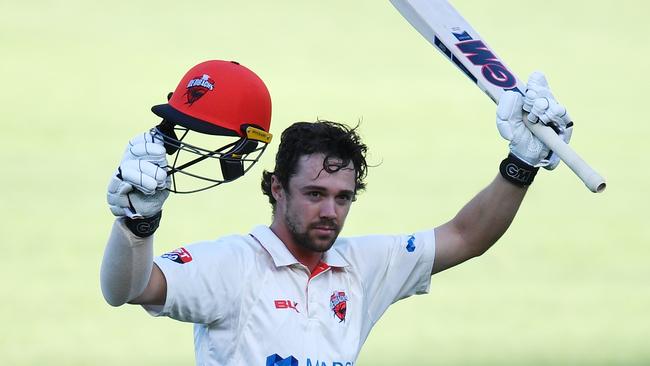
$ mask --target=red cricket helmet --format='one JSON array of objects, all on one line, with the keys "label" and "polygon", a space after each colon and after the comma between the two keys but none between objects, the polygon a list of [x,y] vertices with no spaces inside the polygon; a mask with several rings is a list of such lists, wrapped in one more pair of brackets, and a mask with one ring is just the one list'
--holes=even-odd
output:
[{"label": "red cricket helmet", "polygon": [[[175,155],[173,162],[168,170],[168,175],[172,175],[172,186],[170,190],[177,193],[191,193],[207,189],[239,178],[257,162],[270,141],[271,101],[269,93],[264,83],[254,72],[234,61],[211,60],[199,64],[191,68],[183,77],[173,93],[168,98],[168,103],[151,107],[152,112],[164,119],[151,133],[164,142],[168,154]],[[184,140],[190,131],[202,134],[238,137],[238,140],[222,146],[217,149],[208,149],[196,146]],[[209,183],[206,187],[180,190],[177,186],[177,173]],[[210,168],[207,173],[220,173],[219,177],[206,175],[206,170],[188,169],[202,160],[219,160],[221,171]],[[181,150],[197,157],[191,160],[180,157]],[[176,136],[180,130],[181,138]]]},{"label": "red cricket helmet", "polygon": [[211,60],[200,63],[189,70],[184,76],[171,96],[167,104],[152,106],[152,112],[161,117],[197,132],[215,135],[244,136],[242,125],[254,125],[269,133],[271,117],[271,101],[269,93],[264,83],[254,72],[234,61]]}]

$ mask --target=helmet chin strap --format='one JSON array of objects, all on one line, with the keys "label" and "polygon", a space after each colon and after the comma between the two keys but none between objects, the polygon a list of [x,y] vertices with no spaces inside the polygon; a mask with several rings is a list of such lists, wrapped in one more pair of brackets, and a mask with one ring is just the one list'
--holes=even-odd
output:
[{"label": "helmet chin strap", "polygon": [[244,175],[244,164],[241,158],[244,155],[252,152],[256,149],[258,144],[256,141],[252,141],[246,138],[241,138],[232,149],[220,157],[220,163],[223,176],[226,181],[232,181]]},{"label": "helmet chin strap", "polygon": [[167,120],[163,119],[161,123],[155,127],[162,133],[164,146],[168,155],[173,155],[178,151],[179,147],[169,143],[168,139],[172,139],[178,141],[178,138],[175,131],[173,123]]},{"label": "helmet chin strap", "polygon": [[[244,163],[241,159],[243,156],[252,152],[256,149],[258,145],[257,141],[250,140],[246,137],[242,137],[237,141],[223,146],[216,150],[202,154],[198,157],[177,167],[173,167],[166,174],[170,176],[191,166],[215,155],[220,154],[219,158],[223,178],[225,182],[234,180],[244,175]],[[176,134],[173,123],[164,119],[156,128],[162,136],[164,144],[167,154],[172,155],[176,153],[180,148],[179,143],[185,135],[179,140]]]}]

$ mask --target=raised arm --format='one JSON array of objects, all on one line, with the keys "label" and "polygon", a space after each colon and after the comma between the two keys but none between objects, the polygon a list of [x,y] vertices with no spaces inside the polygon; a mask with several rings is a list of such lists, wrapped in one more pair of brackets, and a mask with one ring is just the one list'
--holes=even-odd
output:
[{"label": "raised arm", "polygon": [[153,234],[160,222],[162,206],[169,193],[166,189],[170,181],[164,169],[166,166],[165,149],[161,142],[147,132],[137,136],[129,142],[119,167],[109,183],[107,199],[112,212],[116,217],[103,257],[100,275],[101,288],[105,299],[111,306],[118,306],[127,303],[159,305],[165,303],[166,285],[165,277],[157,266],[153,264]]},{"label": "raised arm", "polygon": [[510,142],[510,155],[500,164],[500,174],[483,190],[461,209],[453,219],[435,229],[436,243],[436,253],[432,274],[442,271],[484,253],[500,238],[510,225],[539,167],[542,166],[551,171],[559,164],[559,159],[526,128],[522,118],[527,118],[532,122],[540,121],[553,127],[568,143],[570,139],[573,125],[565,108],[556,102],[548,87],[545,77],[540,73],[533,73],[529,79],[526,97],[514,92],[506,92],[502,96],[497,109],[497,126],[502,136]]},{"label": "raised arm", "polygon": [[519,187],[507,181],[502,176],[497,176],[492,182],[461,209],[453,219],[435,229],[436,245],[436,254],[432,274],[442,271],[484,253],[502,236],[513,220],[527,190],[525,187]]},{"label": "raised arm", "polygon": [[133,234],[124,223],[124,219],[116,219],[113,226],[105,251],[102,263],[100,277],[102,292],[107,302],[113,306],[119,306],[127,302],[133,304],[160,305],[164,304],[166,293],[166,280],[161,270],[153,262],[153,236],[141,238]]}]

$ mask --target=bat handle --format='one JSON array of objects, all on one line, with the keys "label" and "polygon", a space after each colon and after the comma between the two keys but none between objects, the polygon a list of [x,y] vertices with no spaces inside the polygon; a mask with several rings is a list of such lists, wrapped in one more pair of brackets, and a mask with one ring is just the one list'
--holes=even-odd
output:
[{"label": "bat handle", "polygon": [[545,145],[555,152],[558,156],[584,183],[592,192],[599,193],[605,190],[606,186],[605,179],[590,166],[568,145],[564,141],[561,137],[557,135],[553,129],[540,123],[531,123],[524,119],[527,126]]}]

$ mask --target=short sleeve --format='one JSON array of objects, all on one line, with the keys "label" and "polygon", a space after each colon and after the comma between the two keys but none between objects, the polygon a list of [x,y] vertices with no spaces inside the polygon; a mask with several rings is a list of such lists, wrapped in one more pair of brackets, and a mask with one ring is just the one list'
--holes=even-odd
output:
[{"label": "short sleeve", "polygon": [[187,322],[209,324],[224,318],[239,301],[242,287],[241,274],[242,267],[245,262],[245,254],[240,246],[223,239],[218,241],[212,241],[200,242],[183,247],[155,258],[154,262],[162,271],[166,279],[167,289],[165,304],[161,306],[149,305],[143,306],[152,316],[165,316],[178,320]]},{"label": "short sleeve", "polygon": [[368,311],[373,322],[377,321],[389,306],[399,300],[415,294],[428,294],[435,253],[435,236],[433,230],[429,230],[407,235],[399,235],[389,236],[377,235],[352,238],[346,247],[349,252],[347,256],[353,263],[361,278],[368,303]]}]

